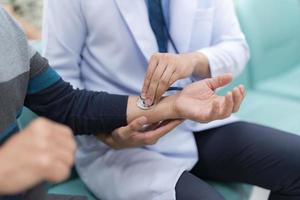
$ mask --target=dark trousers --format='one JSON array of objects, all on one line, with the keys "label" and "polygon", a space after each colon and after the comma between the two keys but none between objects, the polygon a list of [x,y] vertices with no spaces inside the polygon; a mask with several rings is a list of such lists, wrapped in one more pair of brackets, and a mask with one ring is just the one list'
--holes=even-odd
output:
[{"label": "dark trousers", "polygon": [[242,122],[238,122],[221,127],[201,132],[194,133],[199,153],[199,161],[191,171],[183,173],[176,186],[176,196],[177,200],[225,200],[219,193],[201,179],[207,179],[224,182],[241,182],[259,186],[271,190],[269,200],[300,200],[300,137],[289,133],[254,124]]}]

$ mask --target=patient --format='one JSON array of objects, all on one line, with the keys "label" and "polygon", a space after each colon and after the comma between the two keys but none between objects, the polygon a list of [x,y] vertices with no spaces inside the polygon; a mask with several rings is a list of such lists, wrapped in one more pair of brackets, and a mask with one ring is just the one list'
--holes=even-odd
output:
[{"label": "patient", "polygon": [[[240,28],[232,0],[117,0],[113,1],[59,0],[47,0],[45,20],[45,54],[54,68],[75,87],[93,90],[105,89],[120,94],[141,95],[149,106],[159,101],[168,89],[189,88],[194,81],[229,73],[237,75],[244,69],[249,58],[249,50],[245,37]],[[271,190],[270,200],[289,200],[300,199],[300,160],[298,155],[300,151],[300,137],[281,131],[229,117],[224,120],[220,120],[209,123],[198,123],[186,121],[167,134],[149,139],[142,143],[135,142],[138,135],[125,128],[111,132],[99,142],[97,138],[84,136],[78,137],[78,151],[76,157],[76,166],[82,180],[99,199],[124,200],[140,199],[147,200],[160,199],[195,200],[224,200],[223,196],[203,180],[209,179],[215,181],[247,183],[260,186]],[[197,113],[205,110],[197,110],[193,101],[185,101],[182,107],[191,106]],[[243,93],[242,87],[233,89],[236,93]],[[232,111],[236,112],[239,107],[234,107]],[[125,148],[117,152],[115,148]],[[233,98],[238,100],[240,97],[234,95]],[[199,92],[205,95],[205,90]]]}]

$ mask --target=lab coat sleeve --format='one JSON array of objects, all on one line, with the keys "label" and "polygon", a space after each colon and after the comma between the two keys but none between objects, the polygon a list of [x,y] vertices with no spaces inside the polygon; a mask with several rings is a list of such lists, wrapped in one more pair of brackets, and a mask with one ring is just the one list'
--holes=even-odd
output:
[{"label": "lab coat sleeve", "polygon": [[232,0],[215,0],[216,4],[214,18],[212,36],[212,44],[210,47],[199,50],[202,53],[208,57],[210,68],[212,78],[213,77],[227,73],[232,73],[235,77],[240,74],[243,70],[249,59],[249,49],[245,37],[240,28],[240,26],[237,18]]},{"label": "lab coat sleeve", "polygon": [[44,17],[43,46],[43,55],[49,59],[50,64],[66,81],[71,83],[74,88],[84,89],[81,77],[81,53],[83,49],[87,32],[84,17],[82,14],[81,4],[81,0],[45,0],[44,9]]}]

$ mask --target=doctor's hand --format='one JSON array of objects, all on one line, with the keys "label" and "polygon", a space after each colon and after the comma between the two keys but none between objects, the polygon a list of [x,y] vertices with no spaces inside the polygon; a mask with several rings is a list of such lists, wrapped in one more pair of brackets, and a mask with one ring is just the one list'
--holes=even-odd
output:
[{"label": "doctor's hand", "polygon": [[159,124],[151,125],[145,129],[144,126],[147,125],[147,117],[140,117],[132,121],[128,126],[119,128],[115,130],[109,134],[98,134],[96,137],[109,146],[114,149],[119,149],[132,148],[155,144],[160,138],[168,133],[182,122],[182,120],[176,120],[166,121]]},{"label": "doctor's hand", "polygon": [[245,91],[244,86],[241,85],[228,92],[226,96],[219,96],[215,93],[215,89],[226,85],[231,82],[232,76],[228,74],[214,78],[211,78],[196,82],[188,86],[181,92],[175,95],[176,99],[174,100],[173,109],[176,114],[177,114],[177,118],[181,118],[193,120],[198,122],[205,123],[215,120],[223,119],[229,117],[233,113],[238,111],[243,100],[245,96]]},{"label": "doctor's hand", "polygon": [[162,53],[158,53],[153,55],[150,60],[144,82],[142,90],[141,95],[146,100],[146,104],[150,106],[154,103],[158,102],[166,91],[172,84],[178,80],[186,78],[192,75],[202,76],[203,77],[209,77],[210,75],[208,60],[202,53],[197,52],[195,53],[178,54]]}]

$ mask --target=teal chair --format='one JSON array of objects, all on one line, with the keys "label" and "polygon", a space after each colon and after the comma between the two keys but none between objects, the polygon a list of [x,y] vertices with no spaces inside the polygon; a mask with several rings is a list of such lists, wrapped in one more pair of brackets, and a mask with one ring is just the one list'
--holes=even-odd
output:
[{"label": "teal chair", "polygon": [[265,92],[297,99],[300,100],[300,30],[300,0],[237,0],[236,2],[239,18],[251,49],[251,59],[249,66],[255,89]]},{"label": "teal chair", "polygon": [[48,189],[48,193],[57,194],[71,195],[75,195],[84,196],[88,198],[88,200],[97,200],[97,199],[88,189],[83,183],[80,179],[79,177],[75,177],[63,183],[56,185],[53,186]]},{"label": "teal chair", "polygon": [[[246,37],[250,48],[251,58],[245,73],[248,75],[247,82],[248,93],[243,106],[238,114],[241,118],[249,121],[258,123],[298,134],[300,134],[300,125],[299,121],[300,117],[300,58],[298,51],[300,50],[300,0],[235,0],[238,17]],[[289,114],[282,117],[285,112]]]},{"label": "teal chair", "polygon": [[[221,93],[223,94],[237,84],[244,84],[247,89],[247,96],[238,114],[237,115],[244,120],[269,126],[298,134],[300,134],[300,125],[299,121],[300,117],[300,101],[297,96],[300,94],[300,69],[300,56],[298,52],[300,49],[300,0],[235,0],[235,4],[237,13],[242,29],[245,34],[250,47],[251,57],[250,61],[244,72],[230,86],[225,88]],[[282,117],[285,112],[289,114]],[[298,78],[290,78],[292,76]]]}]

